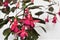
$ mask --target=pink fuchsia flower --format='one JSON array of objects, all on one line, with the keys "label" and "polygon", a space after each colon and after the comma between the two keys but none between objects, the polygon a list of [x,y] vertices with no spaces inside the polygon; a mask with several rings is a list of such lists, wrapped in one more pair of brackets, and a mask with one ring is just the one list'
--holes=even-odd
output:
[{"label": "pink fuchsia flower", "polygon": [[20,35],[21,39],[24,40],[25,37],[28,37],[28,33],[24,30],[22,28]]},{"label": "pink fuchsia flower", "polygon": [[31,3],[34,3],[34,0],[31,0]]},{"label": "pink fuchsia flower", "polygon": [[47,16],[47,19],[46,17],[45,22],[49,22],[49,16]]},{"label": "pink fuchsia flower", "polygon": [[56,14],[53,18],[52,23],[56,23],[57,21],[57,19]]},{"label": "pink fuchsia flower", "polygon": [[6,7],[8,6],[8,0],[4,0],[6,1],[2,4]]},{"label": "pink fuchsia flower", "polygon": [[18,25],[18,21],[15,17],[13,24],[12,22],[11,30],[14,31],[14,30]]},{"label": "pink fuchsia flower", "polygon": [[29,13],[29,9],[27,7],[25,10],[25,14],[28,14]]},{"label": "pink fuchsia flower", "polygon": [[25,37],[28,37],[28,34],[25,30],[25,26],[22,26],[22,29],[17,32],[16,34],[18,34],[21,38],[21,40],[24,40]]},{"label": "pink fuchsia flower", "polygon": [[41,21],[39,20],[33,20],[32,16],[30,15],[32,14],[28,14],[26,18],[25,16],[25,19],[21,19],[20,22],[21,22],[26,26],[27,26],[28,29],[33,28],[34,28],[35,24],[34,23]]},{"label": "pink fuchsia flower", "polygon": [[14,31],[13,32],[17,33],[19,31],[18,27],[15,27]]}]

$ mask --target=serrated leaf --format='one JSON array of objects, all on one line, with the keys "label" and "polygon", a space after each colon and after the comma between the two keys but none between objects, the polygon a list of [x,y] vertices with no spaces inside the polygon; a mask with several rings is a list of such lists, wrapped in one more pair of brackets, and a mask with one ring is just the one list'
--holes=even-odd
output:
[{"label": "serrated leaf", "polygon": [[52,7],[51,6],[48,10],[52,12],[54,11],[54,8]]},{"label": "serrated leaf", "polygon": [[33,7],[29,7],[29,9],[35,9],[41,7],[39,6],[31,6]]},{"label": "serrated leaf", "polygon": [[4,21],[0,23],[0,28],[1,28],[6,24],[8,23],[8,19],[4,20],[2,20]]},{"label": "serrated leaf", "polygon": [[11,33],[11,32],[10,28],[8,28],[3,31],[3,35],[6,36],[10,33]]},{"label": "serrated leaf", "polygon": [[46,32],[45,28],[41,26],[40,26],[44,31],[45,32]]},{"label": "serrated leaf", "polygon": [[41,19],[35,18],[32,19],[36,20],[40,20],[41,21],[37,23],[41,23],[45,24],[45,21]]},{"label": "serrated leaf", "polygon": [[38,16],[39,16],[45,12],[41,11],[36,13],[34,14]]},{"label": "serrated leaf", "polygon": [[49,14],[54,15],[56,15],[50,12],[47,12]]},{"label": "serrated leaf", "polygon": [[13,7],[12,9],[11,7],[11,11],[14,12],[16,8],[17,7]]}]

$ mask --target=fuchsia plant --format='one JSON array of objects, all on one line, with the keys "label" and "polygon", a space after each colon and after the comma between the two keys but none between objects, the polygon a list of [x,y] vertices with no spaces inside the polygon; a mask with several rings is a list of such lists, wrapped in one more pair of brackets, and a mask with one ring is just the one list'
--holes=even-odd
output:
[{"label": "fuchsia plant", "polygon": [[[3,31],[3,35],[5,36],[4,40],[8,40],[9,35],[12,33],[12,35],[18,35],[16,36],[17,37],[17,39],[14,39],[14,40],[18,40],[18,37],[20,37],[21,40],[37,40],[38,39],[38,36],[41,36],[36,32],[36,30],[34,29],[36,24],[36,23],[42,23],[42,24],[45,24],[46,22],[48,23],[50,20],[49,20],[49,16],[47,16],[47,18],[45,18],[45,20],[39,18],[35,18],[35,17],[34,18],[31,12],[30,9],[37,9],[37,8],[42,10],[40,7],[44,7],[43,5],[42,6],[32,6],[31,8],[30,5],[33,5],[34,4],[34,0],[23,0],[21,1],[19,0],[19,2],[17,2],[17,0],[5,0],[4,2],[2,0],[0,0],[1,3],[2,5],[0,5],[6,7],[6,8],[1,9],[2,12],[6,14],[5,16],[7,16],[7,18],[4,21],[3,19],[0,19],[1,21],[0,21],[0,28],[2,28],[5,24],[7,24],[8,22],[10,22],[10,27],[6,29]],[[49,6],[49,11],[51,11],[51,12],[47,12],[48,14],[52,14],[54,17],[52,18],[52,23],[56,23],[57,22],[57,17],[56,17],[56,14],[52,13],[53,9],[52,5],[55,5],[55,4],[50,4],[50,5],[48,5]],[[10,12],[13,12],[14,13],[15,9],[22,9],[23,13],[22,15],[20,15],[19,13],[22,11],[18,12],[15,16],[9,17],[9,16],[7,16],[7,15],[9,15]],[[44,11],[40,11],[34,14],[36,15],[39,17],[42,14],[44,13]],[[16,4],[16,6],[11,8],[9,6],[8,4],[13,5],[13,4]],[[44,32],[46,32],[45,28],[41,26],[40,27],[44,30]],[[20,7],[20,2],[22,3],[22,8],[19,8]],[[24,16],[22,18],[19,18],[20,16]],[[44,1],[48,1],[49,2],[50,0],[44,0]],[[25,4],[30,3],[28,5]],[[60,12],[58,13],[60,15]],[[12,3],[10,3],[11,1]],[[13,1],[13,2],[12,1]],[[18,14],[19,14],[19,15]]]}]

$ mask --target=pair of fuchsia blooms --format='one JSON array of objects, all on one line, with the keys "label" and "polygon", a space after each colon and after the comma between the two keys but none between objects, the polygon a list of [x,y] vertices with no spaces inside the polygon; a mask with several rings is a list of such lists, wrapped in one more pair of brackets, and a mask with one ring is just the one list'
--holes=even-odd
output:
[{"label": "pair of fuchsia blooms", "polygon": [[[25,17],[21,19],[20,22],[24,24],[23,25],[20,31],[18,28],[18,21],[16,17],[14,20],[14,21],[11,26],[11,31],[16,32],[14,33],[18,33],[16,34],[20,36],[22,40],[26,37],[28,37],[28,33],[25,31],[28,30],[30,30],[34,28],[36,22],[39,22],[41,20],[33,20],[32,16],[29,12],[28,8],[26,8],[25,11],[26,16],[23,16]],[[28,29],[26,29],[26,28],[27,28]]]}]

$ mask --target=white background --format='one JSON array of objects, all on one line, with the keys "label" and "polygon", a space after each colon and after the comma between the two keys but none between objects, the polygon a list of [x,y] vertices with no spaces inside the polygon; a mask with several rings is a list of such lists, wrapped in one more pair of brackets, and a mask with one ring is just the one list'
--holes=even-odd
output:
[{"label": "white background", "polygon": [[[54,16],[50,15],[49,16],[50,20],[51,19],[50,22],[45,24],[46,25],[42,24],[36,23],[36,28],[35,26],[36,31],[42,36],[38,36],[40,37],[36,40],[60,40],[60,17],[57,15],[58,20],[56,24],[53,24],[51,21],[52,19],[51,18]],[[45,6],[51,4],[49,2],[45,2],[41,0],[35,0],[34,3],[34,5],[44,5],[45,7],[46,8],[41,8],[44,10],[41,10],[45,12],[49,10],[45,9],[49,7]],[[60,2],[59,0],[54,0],[57,4],[52,6],[54,7],[54,13],[58,13],[60,5],[59,7],[58,4]],[[9,23],[6,25],[1,29],[0,30],[0,40],[4,40],[4,37],[2,33],[4,29],[5,29],[9,27]],[[37,17],[38,18],[38,16],[34,15],[34,13],[40,11],[40,9],[34,9],[36,10],[31,10],[31,12],[33,16],[33,17]],[[39,17],[40,18],[44,20],[44,18],[46,18],[48,14],[46,13],[45,13]],[[16,10],[21,11],[19,9],[15,10],[15,12],[14,13],[10,12],[9,16],[15,15],[17,12],[18,11]],[[43,26],[47,31],[47,33],[46,33],[38,26]],[[4,18],[5,13],[4,15],[0,10],[0,18]],[[9,40],[13,40],[14,38],[14,36],[11,36],[12,34],[9,36]],[[11,7],[12,7],[12,6],[11,5]],[[52,0],[52,1],[53,1],[53,0]]]}]

